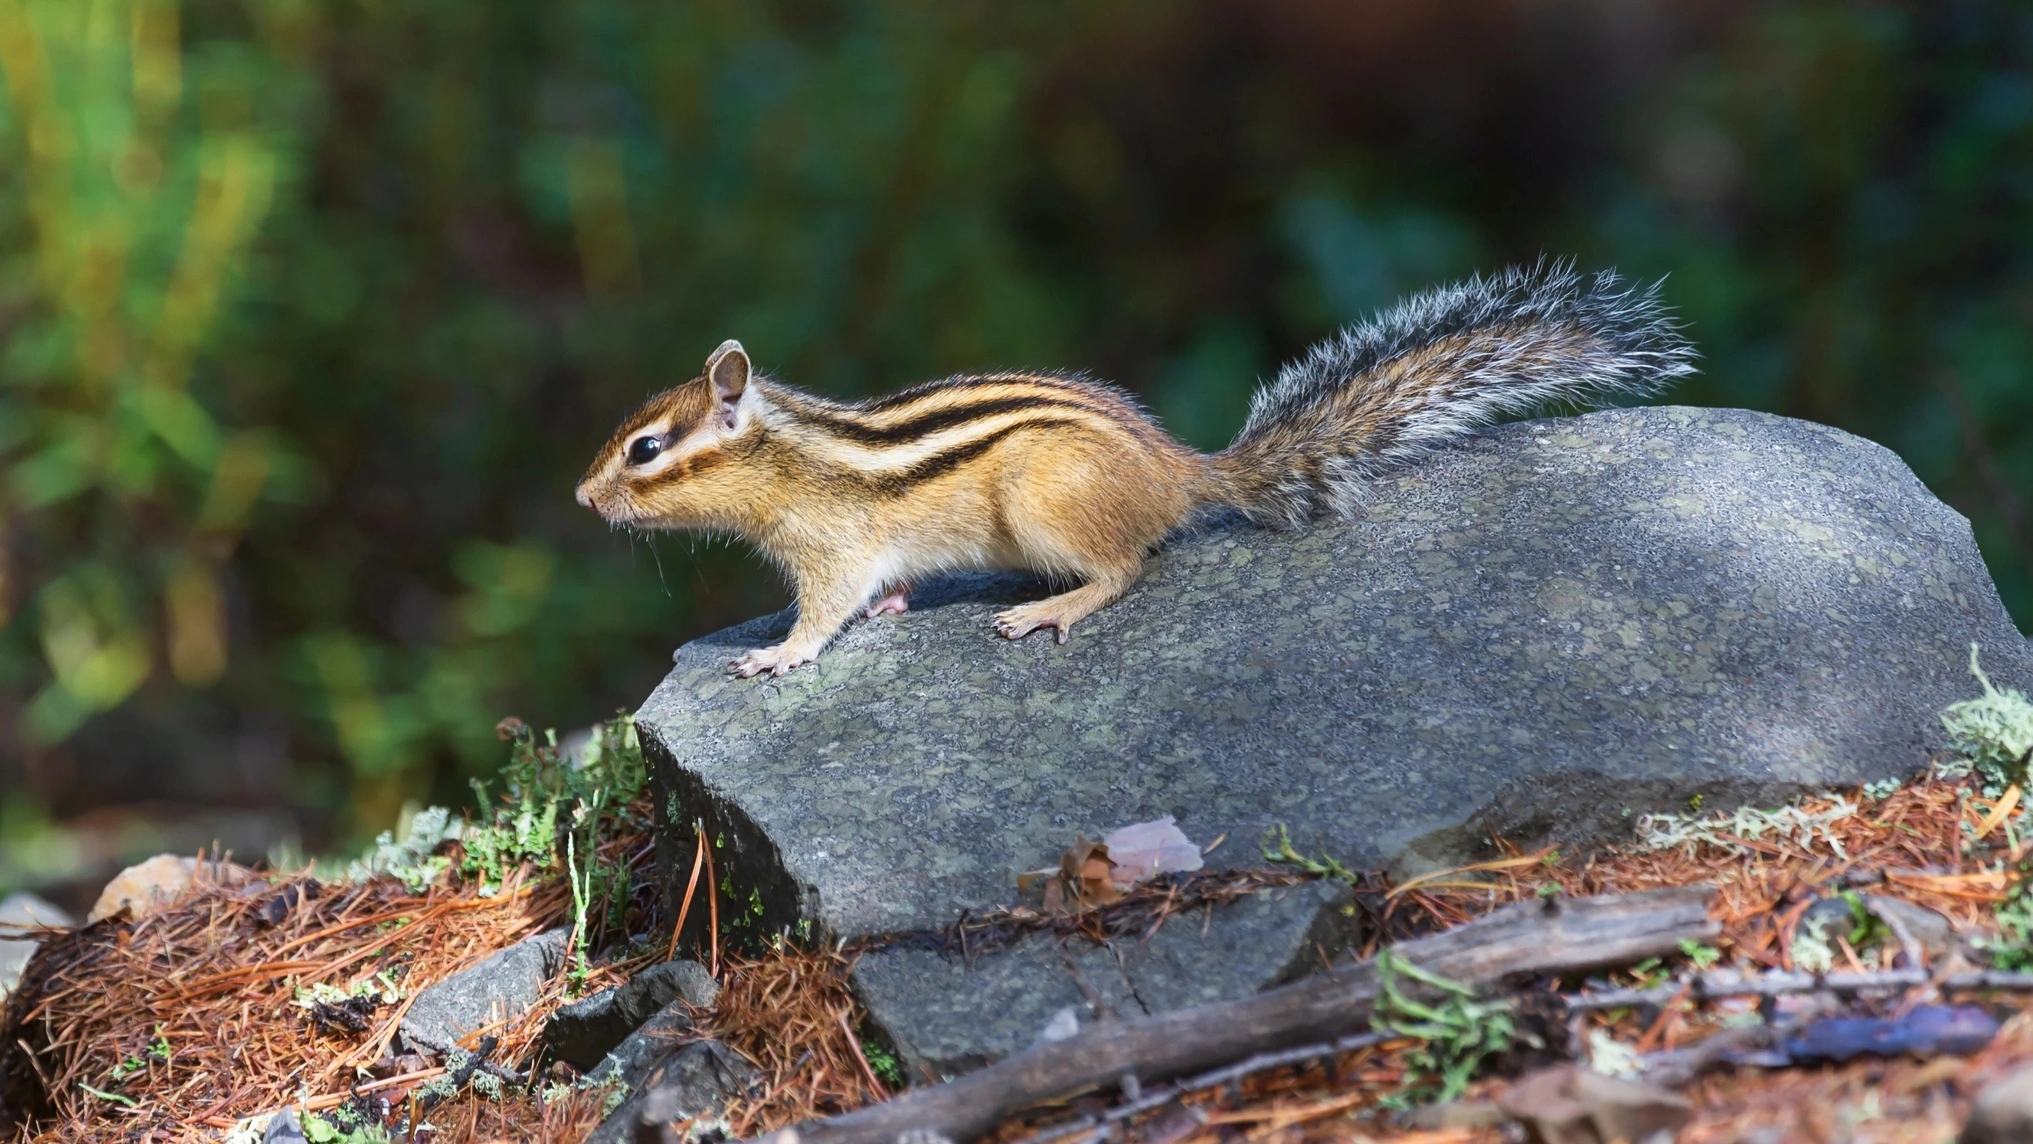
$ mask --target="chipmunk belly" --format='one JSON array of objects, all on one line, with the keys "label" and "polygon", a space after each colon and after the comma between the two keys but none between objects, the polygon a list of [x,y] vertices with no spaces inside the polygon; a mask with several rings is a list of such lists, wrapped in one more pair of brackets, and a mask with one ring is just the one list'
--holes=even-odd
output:
[{"label": "chipmunk belly", "polygon": [[912,579],[954,570],[993,570],[1026,567],[1025,559],[1007,525],[993,489],[956,481],[952,488],[922,490],[891,525],[888,560],[898,571],[897,580]]}]

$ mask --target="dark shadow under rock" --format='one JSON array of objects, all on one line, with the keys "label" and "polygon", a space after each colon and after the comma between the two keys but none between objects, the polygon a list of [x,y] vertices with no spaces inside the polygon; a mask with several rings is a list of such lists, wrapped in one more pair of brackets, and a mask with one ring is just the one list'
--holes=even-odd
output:
[{"label": "dark shadow under rock", "polygon": [[642,969],[624,985],[608,989],[556,1010],[546,1023],[543,1045],[555,1057],[585,1072],[595,1067],[612,1050],[660,1010],[680,999],[702,1009],[712,1006],[719,989],[702,964],[681,958]]},{"label": "dark shadow under rock", "polygon": [[588,1136],[585,1144],[616,1144],[631,1139],[645,1112],[652,1112],[656,1122],[663,1123],[699,1116],[717,1116],[731,1098],[748,1092],[762,1080],[759,1071],[739,1054],[717,1041],[705,1040],[689,1043],[655,1062],[632,1088],[631,1095]]},{"label": "dark shadow under rock", "polygon": [[651,1067],[695,1035],[696,1028],[689,1009],[683,1002],[673,1002],[643,1022],[598,1062],[587,1074],[590,1081],[601,1083],[619,1081],[634,1090]]}]

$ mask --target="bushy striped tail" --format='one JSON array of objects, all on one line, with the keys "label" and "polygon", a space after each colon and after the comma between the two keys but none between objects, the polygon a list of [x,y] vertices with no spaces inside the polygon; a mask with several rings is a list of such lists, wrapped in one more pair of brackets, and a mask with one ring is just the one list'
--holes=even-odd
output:
[{"label": "bushy striped tail", "polygon": [[1368,485],[1381,471],[1500,419],[1559,405],[1592,406],[1619,397],[1648,397],[1694,371],[1695,353],[1660,300],[1657,286],[1629,286],[1611,270],[1585,280],[1569,263],[1543,262],[1440,288],[1418,296],[1313,348],[1255,395],[1246,424],[1230,447],[1213,458],[1227,502],[1261,524],[1296,526],[1320,514],[1350,515],[1363,503]]}]

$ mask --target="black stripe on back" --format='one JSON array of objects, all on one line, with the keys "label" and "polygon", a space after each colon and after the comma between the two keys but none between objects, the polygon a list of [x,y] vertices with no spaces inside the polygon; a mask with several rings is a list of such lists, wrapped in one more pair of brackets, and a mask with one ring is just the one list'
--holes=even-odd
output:
[{"label": "black stripe on back", "polygon": [[975,440],[951,448],[920,460],[901,472],[873,477],[877,490],[888,495],[901,495],[915,486],[950,472],[959,466],[987,452],[1013,434],[1027,429],[1051,426],[1085,427],[1082,422],[1059,418],[1043,418],[1016,423]]},{"label": "black stripe on back", "polygon": [[893,394],[854,403],[853,408],[859,411],[873,413],[885,412],[941,392],[978,388],[986,386],[1030,383],[1079,395],[1088,387],[1104,388],[1095,383],[1083,383],[1056,376],[1018,373],[1003,374],[964,375],[913,386]]},{"label": "black stripe on back", "polygon": [[834,435],[868,445],[896,445],[912,441],[974,420],[1007,413],[1038,409],[1076,409],[1107,418],[1107,413],[1083,402],[1036,395],[993,399],[935,410],[890,426],[872,426],[830,415],[823,409],[790,407],[790,411],[796,419]]}]

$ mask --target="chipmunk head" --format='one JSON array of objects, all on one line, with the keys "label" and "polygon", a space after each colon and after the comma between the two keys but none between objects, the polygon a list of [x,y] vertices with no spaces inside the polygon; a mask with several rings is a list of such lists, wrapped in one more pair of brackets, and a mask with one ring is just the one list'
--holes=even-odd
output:
[{"label": "chipmunk head", "polygon": [[745,459],[756,436],[758,395],[751,384],[751,362],[740,343],[729,339],[709,356],[700,376],[654,396],[622,422],[580,482],[576,500],[612,523],[657,527],[724,524],[729,513],[752,492],[730,462]]}]

